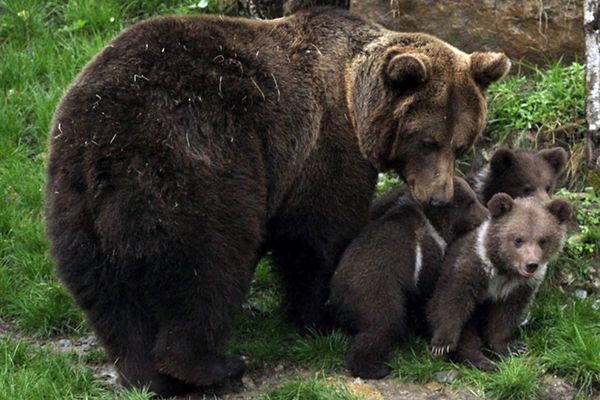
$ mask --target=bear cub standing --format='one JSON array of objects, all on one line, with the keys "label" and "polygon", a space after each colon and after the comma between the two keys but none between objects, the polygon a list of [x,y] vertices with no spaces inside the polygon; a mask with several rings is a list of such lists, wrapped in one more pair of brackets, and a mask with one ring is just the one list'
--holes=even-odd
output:
[{"label": "bear cub standing", "polygon": [[[357,238],[353,240],[344,253],[331,282],[331,293],[330,302],[334,309],[339,324],[354,335],[346,357],[346,363],[353,375],[365,378],[381,378],[389,373],[390,369],[384,362],[388,352],[396,341],[407,333],[408,310],[420,310],[433,289],[447,244],[460,235],[472,230],[485,220],[488,214],[486,209],[477,200],[475,194],[463,179],[454,177],[454,198],[448,206],[421,208],[408,191],[401,189],[394,190],[392,194],[395,201],[381,217],[369,223]],[[378,207],[377,199],[373,206]]]},{"label": "bear cub standing", "polygon": [[503,192],[514,198],[533,196],[546,200],[555,190],[557,183],[565,168],[568,160],[568,153],[561,146],[537,151],[502,148],[496,151],[488,164],[476,174],[468,179],[474,189],[477,193],[481,202],[485,204],[491,199],[494,194]]},{"label": "bear cub standing", "polygon": [[531,302],[546,273],[548,262],[561,251],[566,232],[566,223],[570,216],[572,208],[570,203],[562,199],[543,202],[534,197],[512,199],[507,193],[497,193],[487,204],[491,217],[472,232],[457,240],[448,248],[436,287],[427,308],[427,318],[433,333],[431,344],[433,353],[437,355],[452,353],[457,360],[491,372],[496,366],[481,352],[482,340],[496,353],[502,356],[508,354],[508,341],[521,320],[524,311]]}]

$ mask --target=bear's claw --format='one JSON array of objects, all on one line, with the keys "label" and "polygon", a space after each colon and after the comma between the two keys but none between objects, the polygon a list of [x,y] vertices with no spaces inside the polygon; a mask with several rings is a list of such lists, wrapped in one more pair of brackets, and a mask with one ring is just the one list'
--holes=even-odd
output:
[{"label": "bear's claw", "polygon": [[432,354],[436,356],[441,356],[449,353],[451,348],[450,344],[446,346],[432,346]]}]

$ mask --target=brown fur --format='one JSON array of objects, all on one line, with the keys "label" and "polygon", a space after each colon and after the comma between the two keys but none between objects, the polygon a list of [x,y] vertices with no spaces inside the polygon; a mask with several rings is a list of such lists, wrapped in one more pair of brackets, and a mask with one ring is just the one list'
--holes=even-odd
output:
[{"label": "brown fur", "polygon": [[559,147],[545,149],[537,152],[523,149],[511,149],[505,148],[497,150],[492,157],[488,166],[484,167],[480,172],[469,179],[478,194],[481,201],[487,203],[494,194],[502,192],[509,194],[512,198],[519,197],[535,196],[542,200],[548,199],[554,192],[566,166],[568,158],[567,152]]},{"label": "brown fur", "polygon": [[[352,342],[346,356],[347,365],[353,375],[365,378],[381,378],[389,373],[389,367],[384,363],[391,346],[406,334],[409,321],[408,310],[415,314],[423,307],[432,291],[438,276],[438,268],[442,261],[446,243],[450,243],[458,236],[473,229],[487,217],[487,211],[477,200],[475,194],[464,180],[455,177],[453,202],[448,206],[421,208],[408,191],[398,192],[395,201],[381,217],[369,223],[357,238],[348,246],[332,279],[331,286],[331,303],[335,311],[339,324],[353,334]],[[433,227],[439,236],[437,240],[428,225]]]},{"label": "brown fur", "polygon": [[504,192],[493,196],[487,206],[492,217],[477,229],[452,244],[446,253],[441,274],[427,309],[428,320],[433,333],[431,344],[434,354],[453,353],[458,360],[486,370],[492,370],[496,368],[481,352],[482,342],[489,345],[492,350],[500,355],[508,354],[508,341],[521,319],[524,311],[531,302],[537,289],[544,277],[547,263],[560,252],[566,231],[566,223],[571,213],[571,204],[564,200],[557,199],[543,203],[535,197],[513,199]]},{"label": "brown fur", "polygon": [[[52,252],[57,262],[59,275],[84,310],[126,385],[145,386],[162,395],[177,394],[241,377],[243,362],[222,352],[241,302],[246,297],[257,260],[269,249],[283,277],[289,314],[297,324],[326,323],[323,306],[328,294],[328,281],[344,248],[366,222],[377,169],[396,168],[409,182],[421,202],[450,200],[452,165],[455,155],[470,147],[484,125],[486,104],[482,93],[486,83],[474,78],[482,74],[498,80],[510,67],[507,58],[495,53],[478,54],[477,61],[430,35],[391,32],[343,10],[315,9],[270,22],[207,16],[157,18],[135,25],[118,36],[83,69],[61,101],[51,129],[46,212]],[[427,74],[413,68],[421,59]]]}]

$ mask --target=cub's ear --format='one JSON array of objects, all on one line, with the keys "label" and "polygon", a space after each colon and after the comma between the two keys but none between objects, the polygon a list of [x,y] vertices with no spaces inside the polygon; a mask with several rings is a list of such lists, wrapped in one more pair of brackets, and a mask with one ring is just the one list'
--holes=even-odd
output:
[{"label": "cub's ear", "polygon": [[550,213],[556,217],[560,225],[567,221],[570,217],[573,210],[573,205],[566,200],[562,199],[555,199],[550,202],[546,207]]},{"label": "cub's ear", "polygon": [[496,174],[500,174],[507,170],[514,164],[515,158],[512,150],[505,148],[501,148],[495,152],[490,161],[490,167],[492,171]]},{"label": "cub's ear", "polygon": [[559,147],[554,148],[542,150],[538,152],[539,156],[540,156],[548,162],[553,169],[556,175],[560,174],[564,169],[568,160],[568,154],[563,148]]},{"label": "cub's ear", "polygon": [[507,213],[512,209],[514,202],[512,198],[508,194],[504,193],[497,193],[488,201],[487,206],[492,218],[498,218]]},{"label": "cub's ear", "polygon": [[511,63],[507,56],[503,53],[487,52],[475,52],[470,55],[471,65],[471,72],[475,81],[485,90],[490,84],[503,78],[510,71]]},{"label": "cub's ear", "polygon": [[428,80],[431,67],[431,61],[428,55],[417,53],[398,53],[398,51],[393,50],[388,53],[387,64],[385,68],[385,72],[388,79],[396,85],[408,85],[412,86],[422,84]]}]

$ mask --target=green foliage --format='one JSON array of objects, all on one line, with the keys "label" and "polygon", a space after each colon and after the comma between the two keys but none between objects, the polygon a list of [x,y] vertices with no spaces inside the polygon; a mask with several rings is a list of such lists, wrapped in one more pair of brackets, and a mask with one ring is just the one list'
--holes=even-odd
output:
[{"label": "green foliage", "polygon": [[600,384],[600,300],[596,295],[585,299],[577,299],[571,296],[545,288],[532,311],[532,324],[526,328],[528,345],[532,351],[539,355],[540,362],[545,367],[567,377],[583,392],[590,393],[592,389]]},{"label": "green foliage", "polygon": [[341,381],[319,378],[307,380],[295,380],[287,383],[265,395],[259,398],[262,400],[358,400],[359,398],[351,393],[351,392]]},{"label": "green foliage", "polygon": [[488,373],[474,369],[463,368],[462,371],[464,375],[463,381],[473,385],[492,398],[504,400],[531,400],[538,399],[540,394],[540,378],[543,371],[535,361],[522,357],[518,358],[512,357],[508,357],[498,364],[499,370],[494,373]]},{"label": "green foliage", "polygon": [[599,254],[600,234],[600,199],[591,187],[587,187],[583,193],[571,193],[565,190],[560,190],[557,195],[566,198],[571,201],[576,205],[575,218],[579,226],[579,231],[575,234],[570,236],[566,244],[566,249],[572,257],[594,256]]},{"label": "green foliage", "polygon": [[141,391],[126,391],[120,392],[106,386],[92,375],[91,369],[82,366],[74,354],[59,354],[33,347],[17,341],[6,339],[0,339],[0,400],[69,399],[96,398],[102,397],[111,398],[118,397],[128,399],[150,399],[150,395]]},{"label": "green foliage", "polygon": [[[584,66],[577,62],[565,67],[560,61],[545,70],[530,66],[531,76],[520,75],[508,78],[491,86],[489,90],[489,103],[488,126],[489,136],[495,141],[502,143],[509,143],[520,146],[535,143],[535,138],[531,140],[529,133],[537,134],[542,131],[552,131],[562,126],[575,124],[582,125],[585,117],[585,99]],[[580,130],[585,129],[581,126]]]},{"label": "green foliage", "polygon": [[326,336],[316,330],[309,330],[308,334],[298,339],[292,348],[293,358],[303,366],[320,370],[339,370],[344,364],[344,353],[349,343],[348,337],[344,334],[338,331],[334,331]]},{"label": "green foliage", "polygon": [[381,173],[378,175],[378,179],[376,188],[375,193],[375,197],[381,196],[381,195],[390,190],[403,184],[397,174],[393,172],[389,172],[387,173]]},{"label": "green foliage", "polygon": [[421,338],[416,339],[414,338],[402,345],[400,351],[394,356],[389,364],[392,368],[394,374],[403,382],[416,383],[425,383],[431,381],[434,373],[443,371],[454,368],[439,358],[432,356],[426,340]]}]

